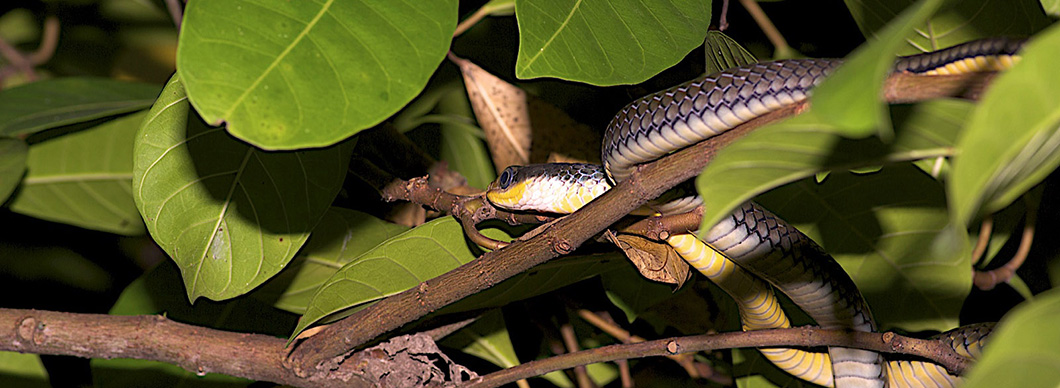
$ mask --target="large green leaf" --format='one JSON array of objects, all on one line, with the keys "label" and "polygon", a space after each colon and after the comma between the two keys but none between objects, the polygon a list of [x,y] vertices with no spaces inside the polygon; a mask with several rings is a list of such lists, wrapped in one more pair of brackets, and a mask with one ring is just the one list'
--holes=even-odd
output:
[{"label": "large green leaf", "polygon": [[0,92],[0,135],[11,136],[31,133],[47,129],[135,111],[151,106],[160,88],[156,85],[118,81],[107,79],[70,77],[39,81],[27,84]]},{"label": "large green leaf", "polygon": [[456,22],[457,0],[412,1],[408,0],[375,1],[355,0],[280,1],[242,0],[190,2],[186,8],[177,55],[177,71],[186,86],[191,103],[207,122],[217,125],[227,122],[227,130],[235,136],[265,149],[293,149],[331,145],[378,123],[398,110],[418,94],[447,52]]},{"label": "large green leaf", "polygon": [[37,388],[44,388],[53,386],[49,382],[49,377],[47,371],[41,361],[39,355],[34,354],[0,351],[0,385],[10,387]]},{"label": "large green leaf", "polygon": [[10,204],[12,211],[39,218],[99,230],[128,235],[144,234],[144,225],[132,197],[133,146],[137,130],[146,115],[146,111],[105,122],[96,126],[31,145],[27,162],[28,171],[21,188]]},{"label": "large green leaf", "polygon": [[677,63],[692,50],[702,44],[710,23],[711,9],[709,0],[675,0],[648,2],[636,0],[596,1],[569,0],[561,1],[516,0],[516,17],[518,21],[520,42],[515,75],[520,78],[555,77],[598,85],[610,85],[638,83]]},{"label": "large green leaf", "polygon": [[825,171],[876,165],[889,162],[934,158],[951,155],[954,151],[951,143],[954,131],[963,123],[961,113],[970,110],[970,103],[956,100],[935,100],[918,105],[910,111],[904,107],[902,117],[896,117],[897,125],[893,144],[883,144],[876,137],[857,140],[846,139],[832,126],[819,120],[813,109],[789,120],[759,129],[721,150],[696,181],[698,191],[705,200],[703,223],[704,228],[711,226],[739,205],[768,190]]},{"label": "large green leaf", "polygon": [[814,109],[820,118],[848,136],[861,137],[879,133],[886,138],[891,135],[890,123],[886,119],[886,108],[880,98],[883,81],[891,72],[896,52],[916,26],[926,21],[944,0],[922,0],[905,10],[879,32],[874,40],[862,45],[848,58],[846,62],[813,91],[812,103]]},{"label": "large green leaf", "polygon": [[[904,55],[926,52],[952,46],[972,40],[998,36],[1029,36],[1052,22],[1040,11],[1039,0],[962,0],[947,2],[929,19],[916,26],[915,30],[907,35],[904,43],[897,53]],[[844,0],[858,26],[866,37],[876,36],[882,27],[895,18],[899,11],[913,4],[914,0]]]},{"label": "large green leaf", "polygon": [[1060,330],[1056,330],[1056,323],[1060,318],[1060,290],[1053,289],[1038,296],[1035,300],[1022,304],[1004,317],[992,334],[982,356],[970,371],[963,387],[970,388],[995,387],[1060,387]]},{"label": "large green leaf", "polygon": [[0,137],[0,204],[6,202],[9,197],[21,181],[26,169],[26,162],[28,150],[26,143],[18,139]]},{"label": "large green leaf", "polygon": [[203,296],[216,300],[238,296],[257,286],[281,270],[298,251],[333,200],[342,182],[348,162],[348,146],[344,144],[330,148],[299,152],[265,152],[237,140],[219,128],[209,127],[192,111],[178,77],[173,77],[139,130],[135,147],[133,194],[137,205],[153,238],[179,265],[183,274],[189,300]]},{"label": "large green leaf", "polygon": [[453,217],[443,217],[419,226],[388,240],[350,261],[340,269],[318,289],[295,330],[295,334],[330,315],[369,303],[403,291],[473,260],[477,256],[465,240],[463,229]]},{"label": "large green leaf", "polygon": [[1060,27],[1054,26],[1038,36],[1024,48],[1022,61],[1016,66],[998,77],[972,114],[967,127],[958,141],[958,151],[948,189],[955,220],[960,225],[966,225],[981,212],[992,213],[1008,205],[1017,197],[1042,180],[1060,164],[1060,74],[1056,71],[1060,66]]},{"label": "large green leaf", "polygon": [[[200,301],[193,306],[185,298],[179,269],[172,262],[164,262],[135,280],[124,289],[108,313],[115,315],[164,315],[170,320],[207,327],[232,331],[261,333],[278,336],[286,335],[296,322],[297,316],[271,308],[255,298],[240,298],[224,302]],[[132,359],[92,359],[91,364],[95,387],[173,387],[186,386],[224,388],[244,387],[252,385],[254,381],[218,374],[199,376],[176,365],[155,361]]]},{"label": "large green leaf", "polygon": [[821,185],[809,178],[773,191],[757,199],[760,203],[800,229],[816,241],[839,262],[855,281],[868,301],[882,329],[897,327],[912,331],[949,329],[958,325],[958,314],[971,286],[969,250],[966,239],[950,235],[948,213],[942,184],[911,165],[898,163],[871,174],[832,173]]},{"label": "large green leaf", "polygon": [[300,314],[305,313],[307,307],[319,288],[341,268],[346,264],[386,240],[408,230],[408,227],[390,223],[361,212],[341,208],[331,207],[314,230],[308,241],[287,270],[270,282],[276,282],[285,286],[274,305],[278,308]]}]

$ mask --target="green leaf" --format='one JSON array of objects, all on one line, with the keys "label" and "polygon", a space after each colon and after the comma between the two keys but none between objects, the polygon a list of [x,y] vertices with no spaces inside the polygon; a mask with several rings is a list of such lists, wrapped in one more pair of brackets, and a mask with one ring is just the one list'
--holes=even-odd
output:
[{"label": "green leaf", "polygon": [[756,58],[740,44],[722,32],[711,30],[707,34],[704,44],[705,58],[705,74],[712,74],[731,68],[753,63],[758,62]]},{"label": "green leaf", "polygon": [[1060,0],[1040,0],[1041,5],[1046,14],[1053,17],[1060,17]]},{"label": "green leaf", "polygon": [[470,354],[492,363],[502,368],[510,368],[520,364],[519,359],[514,350],[503,316],[499,310],[492,310],[482,315],[472,324],[444,338],[439,345],[459,349],[465,353]]},{"label": "green leaf", "polygon": [[333,314],[369,303],[406,290],[468,262],[476,258],[465,239],[462,227],[453,217],[443,217],[419,226],[386,241],[358,257],[344,266],[320,287],[299,322],[292,338],[311,325]]},{"label": "green leaf", "polygon": [[518,22],[520,42],[515,75],[520,78],[554,77],[598,85],[610,85],[639,83],[680,61],[688,53],[703,43],[711,18],[710,0],[677,0],[662,2],[647,2],[636,0],[594,1],[571,0],[563,1],[542,1],[516,0],[516,17]]},{"label": "green leaf", "polygon": [[992,334],[982,356],[969,373],[963,386],[969,388],[994,387],[1004,386],[1015,387],[1055,387],[1060,385],[1060,331],[1056,330],[1056,323],[1060,318],[1060,290],[1053,289],[1039,295],[1035,300],[1023,303],[1004,317]]},{"label": "green leaf", "polygon": [[847,169],[908,160],[929,159],[951,155],[954,151],[951,143],[952,133],[960,123],[955,114],[969,109],[968,103],[954,100],[937,100],[921,104],[904,114],[897,122],[894,144],[885,144],[875,137],[856,140],[845,139],[835,127],[821,120],[814,109],[786,121],[760,128],[721,150],[696,181],[698,191],[705,200],[703,224],[704,231],[741,204],[770,189],[825,171]]},{"label": "green leaf", "polygon": [[969,248],[966,236],[951,236],[943,185],[907,163],[885,167],[877,173],[862,175],[834,172],[820,185],[807,179],[773,191],[757,199],[763,206],[773,211],[815,240],[842,265],[851,276],[869,303],[881,328],[899,327],[909,331],[946,330],[958,325],[958,313],[971,286]]},{"label": "green leaf", "polygon": [[997,77],[972,114],[967,127],[958,142],[958,154],[954,159],[953,173],[948,188],[954,218],[957,225],[966,225],[979,214],[996,212],[1038,183],[1060,165],[1060,73],[1055,71],[1060,65],[1060,27],[1054,26],[1030,42],[1023,50],[1023,58],[1018,65]]},{"label": "green leaf", "polygon": [[[439,121],[441,134],[440,143],[440,156],[441,160],[447,161],[451,170],[458,172],[466,178],[469,187],[486,188],[496,177],[496,172],[483,140],[484,134],[481,128],[454,120]],[[439,103],[439,111],[460,118],[468,118],[473,117],[472,109],[466,95],[466,90],[460,89],[447,94]]]},{"label": "green leaf", "polygon": [[[899,130],[899,139],[894,145],[895,150],[901,152],[917,152],[914,150],[950,149],[954,148],[958,137],[975,104],[966,100],[950,99],[940,99],[912,105],[893,105],[891,119]],[[913,164],[935,178],[947,176],[951,165],[949,159],[942,156],[920,159]]]},{"label": "green leaf", "polygon": [[[199,301],[192,306],[183,295],[184,290],[179,269],[172,262],[163,262],[129,284],[122,292],[108,314],[115,315],[164,315],[169,319],[180,322],[223,330],[260,333],[277,336],[285,336],[296,322],[297,316],[271,308],[256,298],[241,298],[225,302]],[[181,386],[238,387],[250,386],[254,382],[244,379],[218,374],[199,376],[176,365],[154,361],[131,359],[92,359],[91,364],[95,387],[130,387],[134,386],[173,387]]]},{"label": "green leaf", "polygon": [[[930,18],[916,26],[915,30],[905,36],[905,42],[897,52],[903,55],[916,54],[940,49],[977,39],[1001,36],[1021,37],[1031,35],[1050,24],[1051,20],[1042,13],[1037,0],[963,0],[947,2]],[[867,38],[879,34],[882,27],[896,17],[898,11],[904,9],[913,4],[914,0],[844,0],[858,26]]]},{"label": "green leaf", "polygon": [[852,137],[865,137],[877,132],[888,139],[891,134],[884,104],[880,99],[882,84],[893,68],[894,55],[914,28],[926,21],[944,0],[922,0],[908,8],[881,30],[874,40],[861,46],[830,76],[814,89],[811,101],[813,108],[823,121],[833,125],[845,135]]},{"label": "green leaf", "polygon": [[212,125],[227,123],[228,133],[264,149],[295,149],[331,145],[380,122],[397,111],[420,92],[447,52],[455,28],[457,0],[413,1],[283,1],[245,0],[192,2],[186,7],[177,54],[177,72],[186,83],[188,95],[199,114]]},{"label": "green leaf", "polygon": [[305,246],[286,270],[268,283],[265,287],[270,287],[274,282],[284,287],[274,305],[278,308],[295,313],[303,314],[317,290],[343,266],[384,241],[408,230],[408,227],[390,223],[361,212],[341,208],[331,207],[314,230]]},{"label": "green leaf", "polygon": [[219,128],[208,127],[192,112],[180,80],[173,77],[139,130],[135,147],[133,192],[136,203],[153,238],[180,266],[190,301],[202,296],[217,300],[238,296],[259,285],[284,268],[308,237],[335,197],[343,179],[348,161],[348,144],[317,150],[298,152],[264,152],[235,139]]},{"label": "green leaf", "polygon": [[160,88],[156,85],[119,81],[108,79],[71,77],[46,80],[26,84],[0,92],[0,136],[12,136],[32,133],[52,128],[140,110],[151,106]]},{"label": "green leaf", "polygon": [[40,359],[40,356],[36,354],[26,354],[14,352],[0,351],[0,386],[11,387],[38,388],[45,388],[53,386],[49,383],[49,376]]},{"label": "green leaf", "polygon": [[0,137],[0,204],[4,204],[21,181],[26,169],[26,162],[28,150],[26,143],[19,139],[5,138]]},{"label": "green leaf", "polygon": [[27,161],[27,173],[22,183],[22,188],[12,200],[10,206],[13,211],[34,217],[91,229],[127,235],[137,235],[145,233],[144,224],[132,198],[133,146],[137,130],[146,115],[145,111],[101,123],[96,126],[31,145]]}]

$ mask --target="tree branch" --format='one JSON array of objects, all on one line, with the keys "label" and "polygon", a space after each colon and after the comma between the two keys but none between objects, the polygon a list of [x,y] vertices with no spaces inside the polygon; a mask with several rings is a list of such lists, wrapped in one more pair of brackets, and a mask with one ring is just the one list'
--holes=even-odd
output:
[{"label": "tree branch", "polygon": [[464,386],[471,388],[496,387],[513,381],[579,365],[650,356],[665,356],[685,353],[735,348],[776,347],[813,347],[836,346],[865,349],[883,353],[905,354],[926,358],[938,363],[954,374],[962,374],[969,361],[957,354],[952,348],[937,340],[923,340],[890,333],[876,333],[818,329],[810,327],[795,328],[723,333],[671,338],[628,344],[611,345],[552,357],[526,363],[481,377]]},{"label": "tree branch", "polygon": [[9,309],[0,308],[0,351],[73,356],[91,358],[129,358],[158,361],[174,364],[196,374],[217,373],[299,387],[372,387],[368,381],[348,374],[346,380],[320,375],[312,380],[301,378],[282,366],[285,340],[271,336],[228,332],[179,323],[160,316],[120,316]]},{"label": "tree branch", "polygon": [[[631,177],[572,215],[560,219],[541,234],[527,240],[516,242],[503,249],[490,252],[471,262],[413,288],[386,298],[339,321],[299,344],[286,363],[301,377],[324,373],[337,367],[343,358],[364,343],[465,297],[481,291],[551,259],[571,252],[583,243],[647,201],[657,197],[679,183],[698,175],[720,148],[741,137],[752,129],[792,116],[807,108],[808,103],[803,102],[763,115],[724,133],[637,168]],[[991,74],[968,74],[944,76],[918,76],[906,74],[894,74],[887,79],[882,93],[888,102],[905,102],[956,95],[975,97],[983,88],[982,84],[991,78]],[[427,195],[428,202],[417,203],[438,205],[444,194]],[[406,188],[411,199],[417,197],[417,190],[409,184]]]}]

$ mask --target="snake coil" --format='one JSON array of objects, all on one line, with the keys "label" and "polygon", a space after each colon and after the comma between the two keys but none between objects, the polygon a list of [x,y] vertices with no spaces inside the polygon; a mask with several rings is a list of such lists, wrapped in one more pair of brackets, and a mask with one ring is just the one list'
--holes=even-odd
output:
[{"label": "snake coil", "polygon": [[[805,100],[813,88],[842,63],[835,59],[795,59],[750,64],[703,77],[639,98],[619,111],[606,129],[602,149],[603,167],[581,164],[515,166],[507,168],[486,195],[497,206],[511,209],[560,213],[573,212],[631,174],[633,168],[736,127],[759,116]],[[823,328],[872,331],[876,329],[870,310],[852,280],[832,258],[804,234],[752,202],[738,208],[702,235],[702,242],[689,235],[673,236],[668,242],[691,264],[736,299],[746,330],[789,326],[770,286],[780,290]],[[919,361],[884,361],[880,355],[870,351],[833,347],[825,354],[793,349],[762,349],[767,358],[793,375],[821,385],[840,387],[927,386],[951,387],[957,380],[938,365]],[[892,71],[929,75],[1002,70],[1014,64],[1023,41],[1000,38],[976,41],[933,52],[899,58]],[[974,356],[986,330],[978,327],[944,334],[955,348]],[[702,203],[697,199],[686,199],[679,205],[663,206],[663,213],[685,211]],[[956,343],[974,337],[976,345]]]}]

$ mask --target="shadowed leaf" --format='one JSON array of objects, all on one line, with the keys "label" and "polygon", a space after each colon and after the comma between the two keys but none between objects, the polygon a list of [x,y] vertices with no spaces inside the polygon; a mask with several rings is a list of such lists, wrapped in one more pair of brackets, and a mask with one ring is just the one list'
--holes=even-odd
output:
[{"label": "shadowed leaf", "polygon": [[39,81],[27,84],[0,92],[0,135],[12,136],[32,133],[47,129],[135,111],[149,107],[154,101],[160,89],[158,85],[92,78],[71,77]]},{"label": "shadowed leaf", "polygon": [[238,296],[259,285],[284,268],[305,241],[333,200],[345,175],[349,144],[324,149],[296,152],[266,152],[248,145],[230,136],[223,129],[206,126],[191,110],[179,78],[173,77],[139,130],[135,147],[133,194],[139,209],[153,238],[180,266],[190,301],[202,296],[217,300]]},{"label": "shadowed leaf", "polygon": [[966,225],[982,212],[991,213],[1000,210],[1043,179],[1060,165],[1060,76],[1056,69],[1060,67],[1060,28],[1054,26],[1038,36],[1024,48],[1022,61],[1016,66],[1000,75],[986,92],[977,108],[972,112],[967,128],[960,137],[948,190],[955,221],[960,225]]},{"label": "shadowed leaf", "polygon": [[28,171],[18,194],[12,199],[11,210],[34,217],[92,229],[128,235],[144,234],[145,229],[132,197],[133,158],[133,146],[137,130],[146,115],[145,111],[102,123],[96,126],[31,145],[27,162]]},{"label": "shadowed leaf", "polygon": [[21,181],[26,169],[26,162],[28,151],[26,143],[19,139],[5,138],[0,138],[0,204],[6,202],[9,197]]}]

